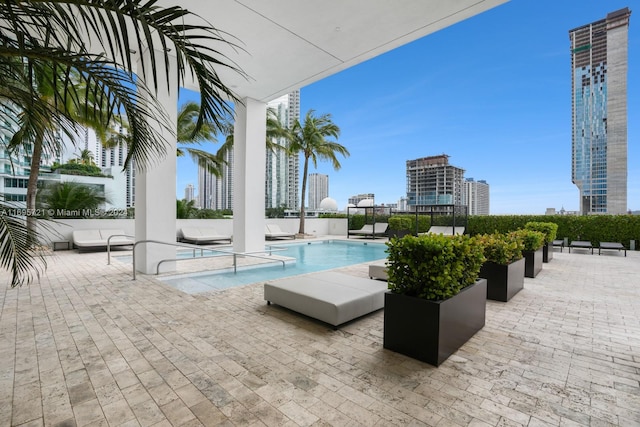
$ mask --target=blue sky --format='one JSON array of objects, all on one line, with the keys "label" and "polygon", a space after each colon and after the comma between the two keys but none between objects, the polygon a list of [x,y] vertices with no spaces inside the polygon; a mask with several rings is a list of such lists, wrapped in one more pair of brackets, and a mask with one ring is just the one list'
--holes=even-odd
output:
[{"label": "blue sky", "polygon": [[[351,156],[341,160],[342,168],[337,172],[326,162],[309,171],[329,174],[329,196],[335,199],[342,210],[349,196],[361,193],[375,193],[377,204],[394,203],[406,193],[406,160],[441,154],[448,154],[450,164],[465,169],[465,176],[490,183],[491,214],[543,214],[548,207],[578,210],[578,190],[571,182],[571,73],[568,30],[604,18],[607,13],[626,7],[632,10],[629,32],[628,113],[628,208],[640,210],[640,159],[639,134],[640,84],[639,80],[640,34],[633,2],[613,0],[513,0],[503,5],[301,89],[301,116],[312,108],[318,113],[329,113],[341,130],[340,143],[349,149]],[[186,184],[197,184],[197,171],[190,159],[178,159],[177,197],[183,198]],[[190,98],[181,96],[180,103]]]}]

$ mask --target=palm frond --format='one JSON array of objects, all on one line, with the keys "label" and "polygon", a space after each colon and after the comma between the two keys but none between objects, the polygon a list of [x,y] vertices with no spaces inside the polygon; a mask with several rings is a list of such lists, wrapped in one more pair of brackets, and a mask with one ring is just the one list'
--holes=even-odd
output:
[{"label": "palm frond", "polygon": [[184,148],[198,166],[204,168],[209,172],[219,177],[222,175],[222,167],[227,164],[223,159],[215,154],[210,153],[202,150],[191,148]]},{"label": "palm frond", "polygon": [[5,201],[0,201],[0,267],[11,272],[11,278],[10,285],[13,287],[31,283],[35,279],[39,279],[41,273],[46,267],[46,260],[38,252],[36,248],[39,236],[35,231],[29,231],[24,218],[13,214],[18,210],[16,205]]}]

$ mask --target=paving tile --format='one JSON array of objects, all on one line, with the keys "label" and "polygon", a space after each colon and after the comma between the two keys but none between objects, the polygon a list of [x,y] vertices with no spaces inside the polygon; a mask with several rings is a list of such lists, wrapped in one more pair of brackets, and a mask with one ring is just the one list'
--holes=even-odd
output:
[{"label": "paving tile", "polygon": [[[143,274],[132,284],[130,266],[115,260],[111,266],[104,264],[104,254],[63,252],[41,281],[26,288],[0,290],[0,425],[159,425],[370,425],[507,426],[640,425],[640,319],[640,291],[630,280],[640,274],[640,253],[630,252],[627,257],[593,257],[559,252],[535,279],[525,279],[525,289],[507,304],[487,302],[487,325],[438,369],[381,348],[384,312],[376,312],[335,331],[315,321],[264,303],[261,284],[189,296]],[[367,264],[340,269],[349,274],[367,278]]]}]

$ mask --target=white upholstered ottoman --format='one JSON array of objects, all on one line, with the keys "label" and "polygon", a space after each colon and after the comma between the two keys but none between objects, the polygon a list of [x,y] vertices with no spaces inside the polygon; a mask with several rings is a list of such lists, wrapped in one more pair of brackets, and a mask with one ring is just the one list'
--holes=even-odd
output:
[{"label": "white upholstered ottoman", "polygon": [[386,260],[376,263],[369,265],[369,277],[372,279],[376,279],[387,280],[388,278],[387,273]]},{"label": "white upholstered ottoman", "polygon": [[311,274],[276,280],[264,284],[264,299],[269,303],[274,303],[292,310],[335,326],[339,325],[382,308],[384,304],[384,294],[387,290],[387,284],[382,282],[335,272],[321,272]]}]

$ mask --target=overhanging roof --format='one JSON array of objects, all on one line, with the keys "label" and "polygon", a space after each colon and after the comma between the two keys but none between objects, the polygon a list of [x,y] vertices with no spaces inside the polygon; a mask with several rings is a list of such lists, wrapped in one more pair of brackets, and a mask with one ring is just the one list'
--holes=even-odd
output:
[{"label": "overhanging roof", "polygon": [[[219,71],[222,80],[242,98],[247,97],[266,102],[307,85],[501,4],[509,0],[315,0],[194,0],[181,2],[182,6],[201,16],[217,28],[234,36],[230,40],[240,45],[243,50],[225,49],[221,50],[248,75],[247,79],[226,70]],[[158,3],[166,6],[175,4],[175,0],[162,0]]]}]

